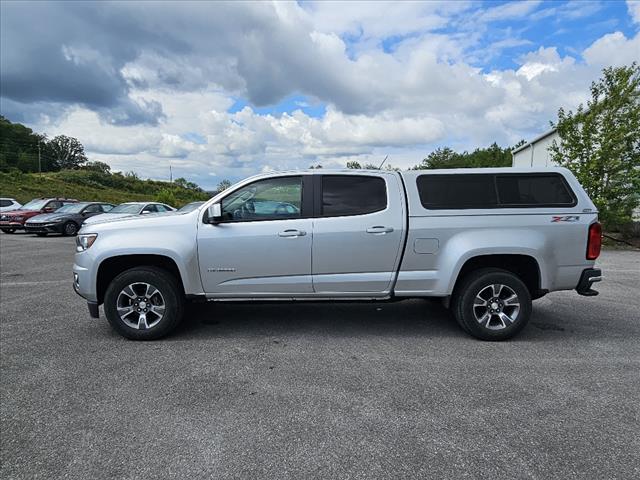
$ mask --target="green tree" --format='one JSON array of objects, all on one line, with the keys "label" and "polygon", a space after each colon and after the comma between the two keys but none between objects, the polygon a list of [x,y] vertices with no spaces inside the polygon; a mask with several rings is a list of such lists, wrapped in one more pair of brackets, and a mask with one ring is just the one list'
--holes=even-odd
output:
[{"label": "green tree", "polygon": [[220,192],[229,188],[232,184],[228,179],[224,179],[218,183],[217,187],[217,191]]},{"label": "green tree", "polygon": [[54,160],[58,169],[76,169],[82,166],[87,160],[83,146],[76,138],[63,135],[59,135],[46,143],[46,155]]},{"label": "green tree", "polygon": [[176,206],[177,202],[175,195],[172,190],[164,188],[160,190],[155,197],[155,201],[166,204],[172,206]]},{"label": "green tree", "polygon": [[38,161],[37,154],[30,153],[21,151],[18,155],[17,167],[20,171],[25,172],[38,172]]},{"label": "green tree", "polygon": [[348,161],[346,165],[347,168],[350,169],[360,169],[362,168],[359,162],[355,161]]},{"label": "green tree", "polygon": [[90,161],[81,167],[84,171],[85,170],[93,171],[105,174],[109,174],[111,170],[110,166],[104,162],[96,161]]},{"label": "green tree", "polygon": [[629,222],[633,211],[640,203],[640,67],[635,62],[630,66],[604,68],[600,79],[591,84],[591,98],[585,107],[581,104],[575,112],[559,109],[557,123],[553,125],[558,129],[560,140],[550,147],[552,159],[560,165],[568,168],[574,173],[599,210],[601,220],[608,227]]},{"label": "green tree", "polygon": [[459,153],[448,147],[441,147],[432,152],[423,160],[421,164],[415,166],[414,169],[433,169],[456,168],[476,168],[499,167],[506,167],[512,165],[512,156],[511,152],[514,147],[508,147],[502,148],[495,142],[487,148],[477,148],[471,153],[467,152]]}]

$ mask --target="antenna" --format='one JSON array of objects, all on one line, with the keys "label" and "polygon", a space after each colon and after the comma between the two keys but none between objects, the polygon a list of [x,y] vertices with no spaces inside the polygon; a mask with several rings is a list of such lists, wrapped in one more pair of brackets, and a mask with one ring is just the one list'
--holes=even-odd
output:
[{"label": "antenna", "polygon": [[388,156],[387,154],[378,168],[378,170],[380,170],[388,158]]}]

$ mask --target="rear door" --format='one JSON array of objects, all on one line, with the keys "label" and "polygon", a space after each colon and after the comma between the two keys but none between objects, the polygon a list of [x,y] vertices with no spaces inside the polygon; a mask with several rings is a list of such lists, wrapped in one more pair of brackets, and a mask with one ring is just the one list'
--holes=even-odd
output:
[{"label": "rear door", "polygon": [[314,220],[312,266],[314,291],[319,294],[345,296],[383,296],[389,292],[399,263],[406,215],[403,188],[398,175],[393,172],[324,175],[314,175],[315,200],[314,205],[316,216]]}]

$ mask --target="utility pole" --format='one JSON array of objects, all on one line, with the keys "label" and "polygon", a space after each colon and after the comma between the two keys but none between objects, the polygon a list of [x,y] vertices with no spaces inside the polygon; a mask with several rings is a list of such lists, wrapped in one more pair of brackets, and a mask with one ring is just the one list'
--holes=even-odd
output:
[{"label": "utility pole", "polygon": [[173,180],[172,179],[172,169],[171,165],[169,165],[170,171],[170,182],[171,184]]},{"label": "utility pole", "polygon": [[38,142],[38,158],[39,174],[41,174],[41,156],[40,139]]}]

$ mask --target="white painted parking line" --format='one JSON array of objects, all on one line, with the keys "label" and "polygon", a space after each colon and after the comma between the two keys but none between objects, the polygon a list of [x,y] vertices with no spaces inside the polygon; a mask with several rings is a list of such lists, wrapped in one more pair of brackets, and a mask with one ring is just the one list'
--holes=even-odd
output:
[{"label": "white painted parking line", "polygon": [[66,279],[64,280],[38,281],[28,282],[12,282],[0,283],[0,287],[21,286],[31,286],[45,284],[59,284],[70,283],[73,281],[70,279]]}]

